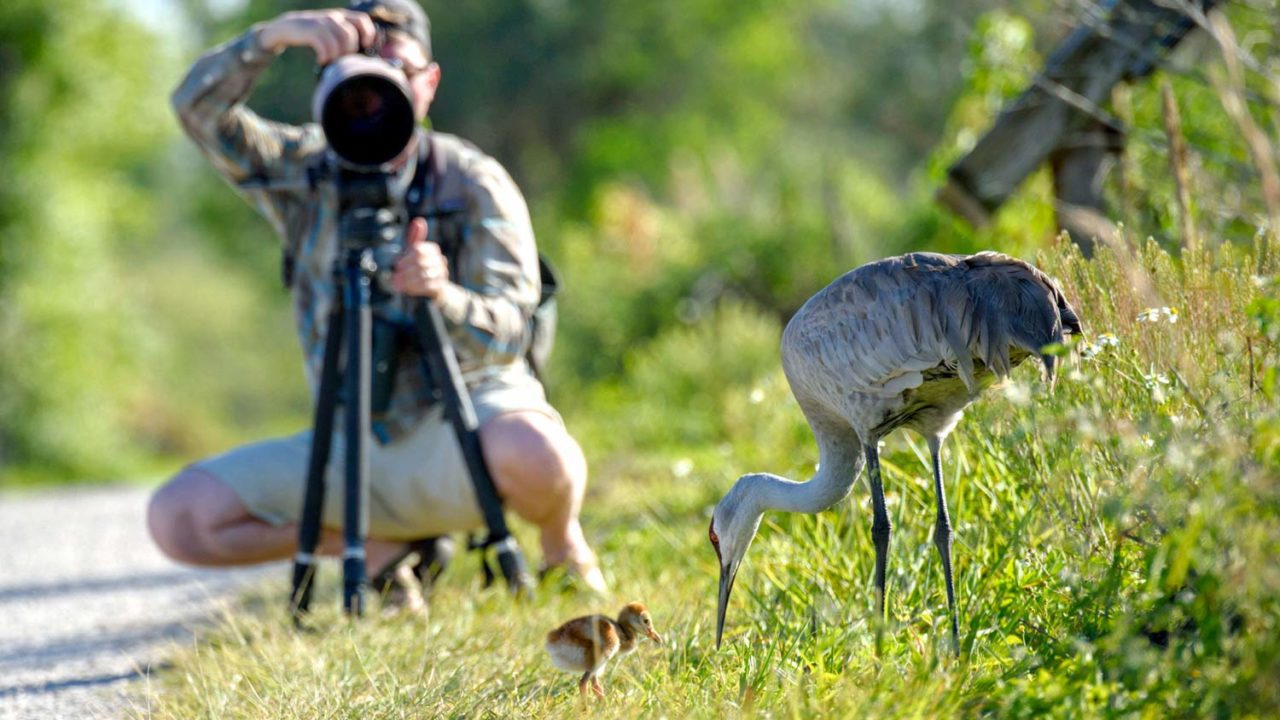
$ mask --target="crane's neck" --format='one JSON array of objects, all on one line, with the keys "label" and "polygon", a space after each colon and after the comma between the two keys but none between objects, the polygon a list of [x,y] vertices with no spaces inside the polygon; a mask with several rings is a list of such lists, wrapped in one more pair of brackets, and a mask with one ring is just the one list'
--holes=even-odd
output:
[{"label": "crane's neck", "polygon": [[637,640],[637,633],[626,623],[624,623],[621,617],[617,620],[612,621],[618,632],[620,641],[619,650],[619,654],[626,654],[634,650]]},{"label": "crane's neck", "polygon": [[820,512],[832,506],[847,496],[861,467],[861,453],[824,453],[817,471],[807,482],[798,482],[772,474],[762,473],[755,475],[756,492],[749,494],[756,497],[759,511],[774,510],[813,513]]}]

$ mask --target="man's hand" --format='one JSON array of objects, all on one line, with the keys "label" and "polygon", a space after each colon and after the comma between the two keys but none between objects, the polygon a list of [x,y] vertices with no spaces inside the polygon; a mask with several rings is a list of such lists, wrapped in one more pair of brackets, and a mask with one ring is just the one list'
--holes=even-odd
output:
[{"label": "man's hand", "polygon": [[412,219],[407,231],[405,250],[397,260],[393,271],[392,284],[398,292],[408,295],[437,299],[449,284],[449,272],[447,262],[443,256],[438,245],[427,241],[427,222],[421,217]]},{"label": "man's hand", "polygon": [[361,49],[375,44],[378,30],[369,14],[345,9],[299,11],[285,13],[266,23],[260,28],[259,39],[265,49],[277,53],[289,47],[310,47],[315,53],[318,64],[324,65],[343,56],[358,53]]}]

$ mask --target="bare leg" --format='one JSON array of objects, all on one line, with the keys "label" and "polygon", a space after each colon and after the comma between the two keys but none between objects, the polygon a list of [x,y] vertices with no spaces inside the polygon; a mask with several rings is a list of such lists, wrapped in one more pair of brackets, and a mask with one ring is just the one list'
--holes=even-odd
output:
[{"label": "bare leg", "polygon": [[[297,528],[296,524],[271,525],[250,514],[234,491],[215,477],[201,470],[187,468],[152,495],[147,514],[148,527],[157,546],[172,559],[188,564],[206,566],[231,566],[259,563],[291,557],[297,546]],[[401,551],[404,543],[370,538],[365,545],[370,568],[379,568]],[[343,542],[340,533],[328,531],[322,534],[319,551],[331,555],[340,554]]]},{"label": "bare leg", "polygon": [[873,515],[872,536],[876,551],[875,580],[878,593],[878,615],[882,622],[885,617],[887,601],[886,579],[887,561],[887,553],[892,527],[886,509],[878,458],[877,440],[873,439],[865,445],[868,477],[873,503]]},{"label": "bare leg", "polygon": [[592,685],[594,693],[601,698],[605,697],[605,691],[598,676],[592,677]]},{"label": "bare leg", "polygon": [[539,527],[544,562],[547,566],[566,564],[579,570],[589,584],[603,588],[603,580],[596,566],[596,556],[588,544],[579,519],[587,482],[587,467],[584,455],[576,441],[558,421],[540,412],[524,411],[504,414],[489,420],[480,429],[481,440],[487,466],[492,473],[495,485],[504,502],[521,517]]},{"label": "bare leg", "polygon": [[579,682],[579,686],[580,696],[586,697],[589,683],[592,680],[590,671],[588,671],[582,675]]},{"label": "bare leg", "polygon": [[941,438],[930,436],[928,440],[932,460],[937,506],[937,512],[934,533],[934,541],[942,561],[951,627],[951,632],[954,652],[959,653],[958,624],[955,602],[951,556],[951,544],[952,528],[947,509],[940,462]]}]

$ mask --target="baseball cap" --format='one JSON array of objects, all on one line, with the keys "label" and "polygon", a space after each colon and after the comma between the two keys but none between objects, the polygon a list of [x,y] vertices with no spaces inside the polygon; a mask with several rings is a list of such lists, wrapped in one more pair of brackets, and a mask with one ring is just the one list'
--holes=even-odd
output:
[{"label": "baseball cap", "polygon": [[377,25],[385,29],[401,32],[417,40],[422,45],[427,57],[431,58],[430,23],[426,13],[419,3],[414,0],[353,0],[348,9],[366,13],[371,16]]}]

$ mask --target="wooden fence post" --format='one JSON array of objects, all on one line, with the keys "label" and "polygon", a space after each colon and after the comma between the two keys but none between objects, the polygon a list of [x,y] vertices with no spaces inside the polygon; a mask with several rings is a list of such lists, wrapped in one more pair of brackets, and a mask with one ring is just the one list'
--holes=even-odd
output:
[{"label": "wooden fence post", "polygon": [[[1106,18],[1091,17],[1068,36],[1049,57],[1042,72],[1026,90],[1003,110],[995,123],[970,152],[949,168],[947,184],[938,191],[937,201],[975,225],[983,225],[1029,175],[1046,160],[1053,163],[1058,223],[1088,253],[1096,237],[1110,238],[1115,226],[1107,218],[1101,195],[1102,181],[1125,134],[1121,122],[1101,107],[1118,83],[1148,74],[1162,56],[1170,50],[1195,26],[1176,4],[1156,0],[1104,0],[1100,4]],[[1210,7],[1216,0],[1199,0],[1202,7]]]}]

